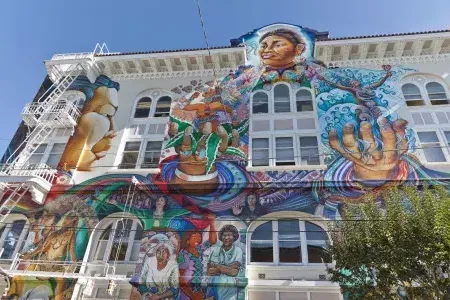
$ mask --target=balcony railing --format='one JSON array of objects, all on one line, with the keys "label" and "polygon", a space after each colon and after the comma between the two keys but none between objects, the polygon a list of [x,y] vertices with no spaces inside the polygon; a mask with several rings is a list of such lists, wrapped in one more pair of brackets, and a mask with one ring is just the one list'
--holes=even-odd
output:
[{"label": "balcony railing", "polygon": [[38,123],[45,122],[50,123],[49,125],[56,127],[71,127],[76,125],[80,116],[80,112],[75,104],[70,102],[61,101],[54,104],[48,105],[44,105],[40,103],[30,103],[25,106],[22,112],[22,118],[27,125],[31,127],[35,127]]},{"label": "balcony railing", "polygon": [[29,177],[36,177],[41,179],[50,184],[53,184],[57,171],[53,168],[45,164],[40,164],[28,166],[22,166],[21,168],[17,168],[13,165],[8,164],[0,165],[0,176],[6,176]]}]

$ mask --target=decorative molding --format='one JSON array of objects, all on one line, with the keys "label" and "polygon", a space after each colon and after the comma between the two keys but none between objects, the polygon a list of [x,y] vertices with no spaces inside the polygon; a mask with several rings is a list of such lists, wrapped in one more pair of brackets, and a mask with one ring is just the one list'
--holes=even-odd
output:
[{"label": "decorative molding", "polygon": [[450,60],[450,53],[446,53],[447,54],[413,56],[401,57],[372,58],[374,59],[357,59],[345,61],[325,61],[326,64],[331,67],[344,67],[353,66],[376,65],[390,64],[393,65],[402,65],[406,64],[423,63],[436,62]]},{"label": "decorative molding", "polygon": [[[147,79],[164,79],[177,78],[192,77],[196,77],[213,76],[214,74],[212,69],[205,69],[203,70],[194,70],[166,72],[139,73],[133,74],[107,74],[111,79],[116,80],[126,80]],[[230,68],[224,68],[215,70],[217,75],[226,75],[230,72]]]}]

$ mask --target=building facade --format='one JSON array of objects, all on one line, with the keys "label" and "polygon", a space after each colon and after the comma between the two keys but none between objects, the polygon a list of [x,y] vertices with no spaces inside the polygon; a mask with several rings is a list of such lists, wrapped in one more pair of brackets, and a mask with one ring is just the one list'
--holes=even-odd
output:
[{"label": "building facade", "polygon": [[22,116],[25,126],[20,127],[5,156],[0,176],[2,195],[0,232],[1,266],[8,278],[0,288],[6,288],[5,299],[188,299],[229,300],[233,299],[296,300],[343,299],[338,286],[328,280],[326,268],[334,262],[326,255],[329,228],[346,205],[357,205],[362,195],[378,191],[387,185],[431,181],[445,184],[450,168],[450,30],[360,37],[330,38],[328,33],[288,24],[271,24],[231,40],[230,46],[202,49],[125,53],[83,53],[55,55],[45,63],[51,85],[46,80],[35,100],[23,109]]}]

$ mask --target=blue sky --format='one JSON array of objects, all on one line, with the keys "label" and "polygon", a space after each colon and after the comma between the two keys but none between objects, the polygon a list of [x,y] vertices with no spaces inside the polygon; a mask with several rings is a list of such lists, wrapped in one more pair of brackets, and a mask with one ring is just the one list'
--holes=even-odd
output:
[{"label": "blue sky", "polygon": [[[3,70],[0,74],[0,99],[2,106],[0,110],[0,150],[2,154],[20,122],[20,112],[24,105],[32,100],[46,74],[43,61],[51,58],[53,53],[84,52],[92,51],[97,42],[106,42],[111,51],[137,51],[199,47],[205,47],[195,0],[81,0],[75,1],[53,0],[4,0],[0,12],[0,54]],[[267,24],[278,22],[293,23],[321,31],[329,31],[332,37],[420,31],[450,28],[450,0],[432,0],[428,2],[405,0],[343,0],[339,1],[329,0],[314,1],[296,0],[200,0],[210,45],[228,45],[230,39]]]}]

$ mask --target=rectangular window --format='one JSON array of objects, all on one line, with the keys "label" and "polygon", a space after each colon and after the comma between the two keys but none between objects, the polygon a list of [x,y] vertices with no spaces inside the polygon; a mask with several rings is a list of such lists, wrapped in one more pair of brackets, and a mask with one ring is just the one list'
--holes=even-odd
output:
[{"label": "rectangular window", "polygon": [[52,167],[56,167],[58,164],[66,146],[66,143],[54,143],[51,150],[47,160],[47,165],[51,166]]},{"label": "rectangular window", "polygon": [[278,166],[295,165],[294,154],[293,138],[291,137],[277,137],[275,138],[276,156],[275,154],[276,160],[276,166]]},{"label": "rectangular window", "polygon": [[312,137],[301,137],[299,138],[300,142],[300,154],[301,164],[304,165],[320,165],[320,161],[318,144],[317,137],[316,137],[310,136]]},{"label": "rectangular window", "polygon": [[40,144],[35,151],[30,157],[28,161],[28,164],[31,166],[35,166],[41,163],[43,157],[45,153],[47,146],[47,144]]},{"label": "rectangular window", "polygon": [[127,142],[124,149],[122,159],[122,161],[119,166],[120,169],[133,169],[137,167],[137,162],[139,154],[139,151],[141,143],[140,141],[137,141],[133,142]]},{"label": "rectangular window", "polygon": [[298,220],[278,220],[279,248],[279,258],[281,263],[302,263],[301,250],[300,229]]},{"label": "rectangular window", "polygon": [[148,141],[146,147],[144,157],[144,159],[141,167],[144,168],[157,168],[159,163],[160,157],[161,157],[162,141]]},{"label": "rectangular window", "polygon": [[436,132],[431,131],[429,132],[418,132],[419,141],[427,162],[445,162],[446,160]]},{"label": "rectangular window", "polygon": [[267,138],[255,138],[253,139],[252,140],[252,166],[268,166],[269,164],[269,139]]}]

